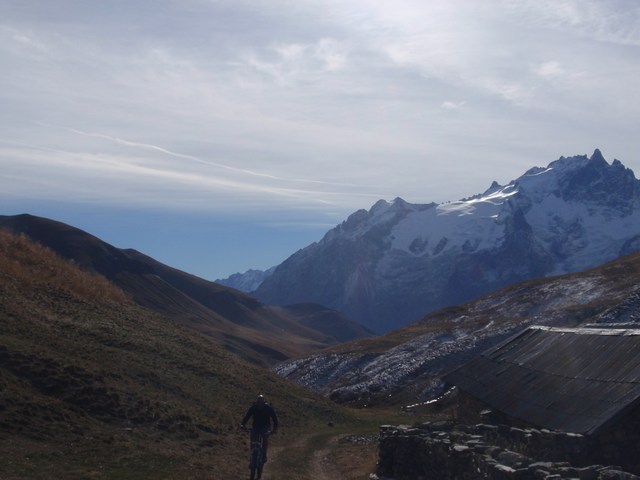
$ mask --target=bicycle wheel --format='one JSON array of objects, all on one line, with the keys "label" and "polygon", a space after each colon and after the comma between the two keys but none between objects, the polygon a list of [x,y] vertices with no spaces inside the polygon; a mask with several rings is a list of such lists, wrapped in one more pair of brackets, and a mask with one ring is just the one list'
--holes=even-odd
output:
[{"label": "bicycle wheel", "polygon": [[262,453],[260,448],[254,448],[252,451],[250,461],[250,480],[256,480],[261,477],[262,463]]}]

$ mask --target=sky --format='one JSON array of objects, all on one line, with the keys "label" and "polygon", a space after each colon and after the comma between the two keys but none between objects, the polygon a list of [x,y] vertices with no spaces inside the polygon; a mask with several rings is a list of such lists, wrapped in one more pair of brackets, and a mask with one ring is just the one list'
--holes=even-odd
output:
[{"label": "sky", "polygon": [[615,160],[640,173],[640,87],[640,1],[631,0],[317,0],[0,0],[0,216],[28,213],[72,224],[120,248],[133,248],[172,266],[211,280],[252,268],[267,269],[314,241],[358,209],[368,209],[378,200],[400,197],[411,203],[445,202],[484,192],[494,179],[504,185],[534,166],[544,166],[562,156],[590,154],[598,147],[609,162]]}]

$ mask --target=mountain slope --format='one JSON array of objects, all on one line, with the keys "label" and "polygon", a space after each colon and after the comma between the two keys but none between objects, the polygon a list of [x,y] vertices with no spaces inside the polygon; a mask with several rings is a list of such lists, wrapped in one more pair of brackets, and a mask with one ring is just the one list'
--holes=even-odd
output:
[{"label": "mountain slope", "polygon": [[286,316],[293,319],[299,324],[316,331],[320,331],[328,336],[327,343],[332,344],[346,342],[357,338],[360,339],[374,336],[373,332],[364,327],[360,324],[352,321],[337,311],[329,309],[320,305],[308,303],[304,304],[289,305],[281,308]]},{"label": "mountain slope", "polygon": [[134,303],[127,295],[101,276],[84,271],[23,236],[17,236],[0,230],[0,467],[0,477],[9,480],[17,478],[144,478],[239,478],[245,474],[246,436],[237,432],[236,426],[255,394],[263,393],[275,404],[287,431],[311,430],[346,418],[346,414],[325,400],[231,354],[196,332]]},{"label": "mountain slope", "polygon": [[616,159],[610,166],[597,149],[592,156],[563,157],[544,168],[533,168],[517,179],[504,186],[494,183],[485,193],[456,202],[420,205],[410,204],[398,198],[390,203],[380,199],[369,211],[360,210],[325,235],[322,240],[299,251],[277,267],[255,292],[257,298],[272,305],[312,301],[333,308],[377,331],[387,331],[405,324],[430,311],[457,304],[513,283],[542,276],[576,272],[640,250],[640,181]]},{"label": "mountain slope", "polygon": [[[0,226],[25,235],[50,248],[63,257],[72,260],[83,269],[101,274],[132,296],[136,303],[168,316],[210,337],[230,350],[258,363],[273,363],[310,350],[324,347],[337,342],[323,331],[302,323],[294,316],[288,316],[286,309],[267,307],[247,294],[216,284],[167,266],[133,249],[118,249],[83,231],[56,221],[29,215],[0,216]],[[346,329],[354,333],[354,339],[359,334],[356,329]]]},{"label": "mountain slope", "polygon": [[571,327],[588,324],[610,324],[623,322],[640,325],[640,254],[635,254],[585,272],[534,280],[507,287],[468,303],[434,312],[407,326],[378,337],[343,344],[313,355],[279,365],[276,370],[280,375],[298,382],[328,396],[337,401],[357,405],[407,405],[425,401],[442,392],[442,385],[439,379],[442,374],[529,325],[567,326]]}]

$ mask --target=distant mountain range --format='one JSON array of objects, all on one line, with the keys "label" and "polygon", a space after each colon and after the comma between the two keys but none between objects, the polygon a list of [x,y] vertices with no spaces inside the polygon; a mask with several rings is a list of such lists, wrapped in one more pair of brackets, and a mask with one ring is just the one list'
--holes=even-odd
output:
[{"label": "distant mountain range", "polygon": [[13,216],[0,216],[0,227],[24,235],[49,248],[62,257],[73,261],[82,269],[102,275],[126,292],[139,305],[146,307],[210,337],[215,342],[255,363],[269,365],[317,348],[371,335],[370,331],[336,311],[316,304],[273,307],[263,304],[248,294],[205,280],[165,265],[133,249],[119,249],[80,229],[53,220],[24,214]]},{"label": "distant mountain range", "polygon": [[[171,331],[184,329],[232,353],[231,357],[276,367],[277,373],[341,402],[359,405],[405,404],[427,399],[441,390],[440,376],[443,372],[528,325],[575,326],[587,323],[640,322],[640,254],[640,214],[640,181],[618,161],[608,164],[597,149],[592,156],[563,157],[544,168],[534,168],[504,187],[494,182],[486,192],[454,203],[417,205],[400,200],[377,202],[369,211],[359,210],[317,242],[291,256],[262,281],[253,296],[172,268],[135,250],[116,248],[82,230],[56,221],[29,215],[0,216],[0,227],[27,236],[88,272],[103,276],[146,312],[150,309],[171,322]],[[48,298],[50,285],[39,278],[35,295],[21,289],[8,269],[2,278],[7,285],[1,300],[19,313],[11,328],[23,335],[19,319],[29,317],[31,299],[44,311],[51,302],[61,302],[54,312],[39,313],[38,322],[56,319],[64,332],[68,310],[93,311],[94,306],[56,289],[53,301]],[[129,306],[109,313],[109,328],[127,320]],[[375,339],[371,331],[345,316],[346,311],[379,331],[396,329]],[[20,293],[21,304],[14,308],[12,290]],[[44,264],[37,275],[56,270]],[[18,369],[22,357],[10,354]],[[254,282],[259,282],[260,272],[250,272]],[[104,328],[100,322],[90,326],[98,332]],[[32,268],[28,259],[22,259],[24,269]],[[586,270],[614,259],[619,259],[594,269]],[[4,265],[14,265],[8,256]]]},{"label": "distant mountain range", "polygon": [[[560,327],[592,326],[596,328],[637,328],[640,324],[640,254],[633,254],[588,271],[555,277],[532,280],[500,289],[468,303],[432,312],[416,322],[381,336],[342,344],[309,356],[279,364],[275,369],[280,375],[297,382],[329,397],[335,401],[356,406],[408,406],[428,401],[444,392],[440,376],[530,325],[542,325]],[[558,356],[571,354],[571,352],[558,352]]]},{"label": "distant mountain range", "polygon": [[224,279],[216,279],[215,282],[244,292],[250,293],[256,290],[264,280],[274,272],[276,267],[272,267],[265,271],[255,269],[251,269],[243,273],[236,273]]},{"label": "distant mountain range", "polygon": [[[459,201],[440,204],[410,204],[397,197],[392,203],[380,199],[369,211],[360,209],[318,241],[295,253],[272,271],[253,293],[261,301],[269,304],[318,303],[337,310],[376,331],[382,332],[403,326],[427,313],[444,307],[461,303],[510,284],[539,277],[580,271],[640,250],[640,184],[633,172],[616,159],[610,165],[597,149],[590,158],[585,155],[557,159],[546,167],[534,167],[506,186],[495,182],[483,193]],[[235,285],[239,287],[241,278],[237,276]]]}]

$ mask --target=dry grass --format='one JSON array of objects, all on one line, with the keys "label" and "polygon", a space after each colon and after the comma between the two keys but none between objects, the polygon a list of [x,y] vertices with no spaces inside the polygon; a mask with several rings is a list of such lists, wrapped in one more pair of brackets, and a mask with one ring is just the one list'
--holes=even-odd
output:
[{"label": "dry grass", "polygon": [[273,463],[268,463],[264,476],[265,480],[368,480],[371,473],[375,472],[378,453],[377,438],[380,424],[399,424],[416,421],[418,417],[410,417],[383,410],[360,410],[352,417],[340,422],[320,426],[312,430],[304,430],[282,438],[274,438],[273,449]]},{"label": "dry grass", "polygon": [[364,480],[376,469],[378,424],[387,423],[412,423],[413,418],[390,416],[386,411],[353,411],[342,408],[222,349],[208,337],[134,304],[120,290],[101,277],[85,272],[25,238],[0,231],[0,479],[41,479],[184,480],[245,478],[248,438],[235,428],[255,394],[264,393],[277,409],[283,426],[272,440],[273,455],[265,471],[265,480]]},{"label": "dry grass", "polygon": [[282,421],[283,441],[331,422],[345,425],[355,420],[354,414],[227,352],[206,337],[132,303],[123,293],[99,276],[88,274],[25,238],[1,232],[0,245],[0,479],[28,478],[33,479],[211,479],[244,477],[247,438],[235,428],[255,394],[264,393],[277,408]]},{"label": "dry grass", "polygon": [[11,285],[15,288],[21,289],[25,291],[43,288],[57,289],[63,292],[95,302],[127,302],[128,298],[125,293],[100,275],[79,270],[74,264],[58,256],[49,249],[32,241],[25,235],[16,235],[0,228],[0,282],[6,286]]}]

